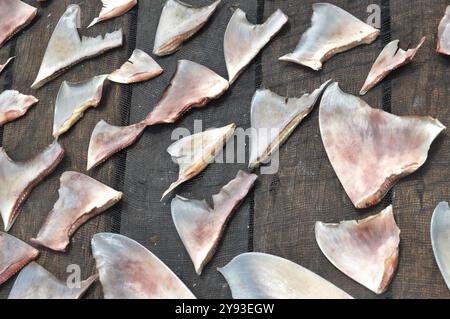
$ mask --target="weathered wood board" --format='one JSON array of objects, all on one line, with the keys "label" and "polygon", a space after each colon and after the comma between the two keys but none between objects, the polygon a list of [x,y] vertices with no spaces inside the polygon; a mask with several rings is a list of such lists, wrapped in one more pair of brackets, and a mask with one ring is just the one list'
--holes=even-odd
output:
[{"label": "weathered wood board", "polygon": [[[392,39],[400,39],[403,47],[415,45],[423,34],[428,39],[412,64],[393,74],[363,98],[371,105],[399,115],[432,115],[448,126],[450,118],[448,81],[446,75],[450,66],[450,60],[435,53],[436,29],[447,4],[445,0],[361,0],[329,0],[363,20],[369,18],[368,5],[375,4],[381,7],[381,38],[375,42],[336,56],[325,64],[322,71],[317,72],[292,64],[279,62],[278,58],[294,49],[301,35],[310,25],[313,0],[224,0],[210,22],[175,54],[157,60],[165,70],[163,75],[149,82],[130,86],[108,83],[101,103],[96,109],[92,109],[60,140],[67,154],[59,167],[32,192],[10,233],[27,241],[36,234],[58,196],[59,176],[66,170],[85,172],[87,147],[93,127],[101,118],[114,125],[126,125],[142,120],[158,100],[173,74],[178,60],[187,59],[204,64],[222,76],[227,76],[223,55],[223,34],[235,7],[243,8],[252,23],[263,23],[278,7],[289,16],[289,22],[252,63],[226,94],[206,107],[190,111],[177,124],[148,128],[138,142],[88,174],[125,193],[122,203],[106,213],[91,220],[77,232],[67,253],[57,254],[43,249],[37,261],[61,279],[67,276],[66,267],[70,264],[80,264],[84,278],[96,271],[90,248],[90,240],[93,234],[104,231],[119,232],[140,242],[150,249],[175,271],[199,298],[226,298],[231,296],[227,284],[216,270],[241,252],[252,251],[267,252],[287,258],[312,270],[358,298],[450,298],[450,293],[443,280],[432,255],[429,230],[432,211],[439,201],[450,199],[450,143],[446,133],[433,144],[427,164],[416,173],[401,181],[378,206],[361,212],[355,209],[346,195],[329,162],[320,138],[317,108],[295,131],[279,152],[280,168],[275,175],[260,175],[254,189],[236,212],[215,255],[201,277],[197,276],[172,222],[169,203],[160,203],[161,194],[178,175],[178,168],[171,160],[165,149],[173,142],[171,136],[174,129],[181,127],[194,132],[194,125],[200,121],[204,129],[235,123],[244,130],[250,126],[250,102],[256,88],[265,87],[282,95],[297,96],[313,90],[329,79],[337,80],[344,91],[357,95],[374,60],[384,45]],[[99,13],[101,1],[48,0],[48,4],[39,7],[39,17],[0,49],[0,63],[15,54],[17,58],[0,77],[0,90],[13,89],[37,96],[41,101],[22,118],[0,129],[1,143],[13,159],[21,160],[32,157],[52,141],[51,133],[54,103],[62,80],[82,80],[92,76],[111,72],[125,61],[135,47],[150,53],[153,48],[153,40],[164,0],[141,0],[136,8],[123,16],[98,25],[90,29],[80,28],[80,33],[93,36],[122,28],[126,37],[123,47],[78,65],[37,91],[29,88],[36,75],[51,32],[69,3],[79,3],[82,9],[82,25],[86,26]],[[360,219],[377,212],[393,203],[395,215],[402,232],[399,270],[391,286],[385,294],[377,296],[344,275],[331,265],[318,248],[314,238],[314,221],[336,222],[345,219]],[[236,175],[237,170],[247,168],[245,163],[226,164],[213,162],[203,173],[179,188],[178,193],[185,197],[211,200],[211,196]],[[102,298],[101,284],[96,283],[86,297]],[[14,279],[0,287],[0,297],[6,298]],[[208,0],[190,0],[194,4],[207,4]]]}]

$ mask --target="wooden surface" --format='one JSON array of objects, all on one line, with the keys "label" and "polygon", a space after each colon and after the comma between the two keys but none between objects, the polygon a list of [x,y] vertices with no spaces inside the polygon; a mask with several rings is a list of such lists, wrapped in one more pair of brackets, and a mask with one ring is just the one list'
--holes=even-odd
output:
[{"label": "wooden surface", "polygon": [[[450,293],[443,280],[432,255],[429,228],[432,212],[439,201],[450,199],[450,144],[446,132],[433,144],[428,161],[419,171],[398,183],[379,206],[358,212],[347,197],[328,160],[320,138],[317,109],[299,126],[280,151],[280,169],[275,175],[261,175],[254,189],[236,212],[214,257],[201,277],[197,276],[172,222],[169,204],[160,203],[161,194],[177,176],[178,169],[165,150],[172,143],[171,134],[176,127],[184,127],[193,130],[195,120],[201,120],[204,128],[223,126],[233,122],[245,130],[250,124],[249,111],[251,98],[256,88],[266,87],[282,95],[297,96],[315,89],[328,79],[335,79],[346,92],[357,94],[374,60],[384,45],[392,39],[400,39],[403,47],[415,45],[423,34],[428,39],[413,63],[393,74],[363,98],[371,105],[399,115],[432,115],[448,126],[450,121],[448,79],[449,59],[435,54],[436,30],[447,4],[445,0],[336,0],[330,1],[364,20],[368,18],[367,5],[375,3],[382,7],[381,38],[369,46],[361,46],[331,59],[320,73],[302,67],[277,61],[278,57],[293,50],[303,32],[309,27],[313,0],[224,0],[212,20],[178,52],[171,56],[157,60],[165,70],[163,75],[149,82],[130,86],[108,83],[101,104],[88,112],[61,140],[66,156],[60,166],[33,191],[11,231],[13,235],[27,241],[36,234],[57,198],[60,174],[67,170],[85,171],[87,145],[94,125],[102,118],[114,125],[124,125],[142,120],[158,100],[175,70],[177,59],[187,59],[204,64],[225,77],[226,71],[223,56],[223,33],[235,7],[240,7],[246,11],[251,22],[260,24],[278,7],[289,16],[289,23],[261,53],[225,95],[205,108],[191,111],[174,125],[148,128],[136,144],[88,174],[125,193],[122,203],[85,224],[75,235],[67,253],[58,253],[42,250],[38,262],[60,278],[65,278],[67,264],[79,264],[85,277],[95,272],[95,264],[90,253],[90,239],[96,232],[107,231],[119,232],[140,242],[150,249],[175,271],[199,298],[230,298],[230,292],[224,280],[216,270],[240,253],[248,251],[267,252],[287,258],[312,270],[357,298],[450,298]],[[0,89],[14,89],[37,96],[40,101],[26,116],[0,129],[2,144],[13,159],[19,160],[31,157],[50,144],[54,102],[62,80],[74,81],[109,72],[121,65],[136,47],[151,52],[163,0],[141,0],[138,7],[123,16],[79,32],[88,35],[102,34],[122,27],[125,35],[125,46],[74,67],[36,92],[29,88],[36,75],[49,38],[59,18],[69,3],[79,3],[82,9],[82,25],[86,26],[98,13],[101,6],[100,1],[49,0],[47,5],[39,8],[39,15],[32,25],[21,32],[0,49],[0,63],[15,54],[17,59],[0,75]],[[392,203],[401,232],[400,262],[396,277],[386,293],[378,296],[351,280],[331,265],[318,248],[314,238],[314,223],[318,220],[334,223],[344,219],[359,219],[378,212]],[[187,198],[208,198],[235,176],[238,169],[245,169],[246,164],[224,164],[214,163],[193,180],[180,187],[178,193]],[[92,298],[102,297],[101,285],[97,282],[86,297]],[[0,297],[6,298],[14,279],[0,287]],[[191,0],[196,4],[206,4],[206,0]]]}]

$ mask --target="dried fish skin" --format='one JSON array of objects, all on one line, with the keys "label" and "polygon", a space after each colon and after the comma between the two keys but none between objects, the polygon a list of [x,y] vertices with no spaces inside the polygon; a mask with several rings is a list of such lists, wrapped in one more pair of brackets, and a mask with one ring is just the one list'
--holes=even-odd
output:
[{"label": "dried fish skin", "polygon": [[90,170],[108,159],[112,155],[133,144],[142,134],[146,126],[143,122],[123,127],[111,125],[104,121],[102,119],[95,127],[91,135],[88,151],[87,166],[87,170]]},{"label": "dried fish skin", "polygon": [[31,240],[32,243],[47,247],[55,251],[65,251],[70,242],[70,237],[75,233],[78,228],[88,220],[102,213],[117,203],[121,199],[123,194],[86,175],[76,172],[69,171],[62,174],[60,180],[59,197],[41,229],[36,237]]},{"label": "dried fish skin", "polygon": [[230,84],[234,83],[235,81],[247,66],[281,29],[288,22],[288,17],[279,9],[274,12],[263,24],[259,25],[251,24],[247,19],[245,12],[238,8],[231,18],[226,30],[224,40],[224,54],[229,77]]},{"label": "dried fish skin", "polygon": [[0,64],[0,75],[2,72],[15,57],[10,57],[4,64]]},{"label": "dried fish skin", "polygon": [[202,7],[195,7],[178,0],[168,0],[163,8],[155,37],[153,53],[158,56],[164,56],[169,55],[175,52],[181,47],[182,43],[189,39],[205,25],[216,10],[221,1],[218,0],[209,5]]},{"label": "dried fish skin", "polygon": [[434,255],[439,268],[447,286],[450,290],[450,251],[449,247],[450,229],[450,208],[447,202],[441,202],[435,209],[432,217],[431,226],[431,239]]},{"label": "dried fish skin", "polygon": [[218,99],[229,87],[228,81],[223,78],[208,68],[200,64],[187,60],[178,60],[177,69],[174,75],[164,93],[161,99],[145,120],[148,126],[157,124],[172,123],[176,122],[182,115],[194,107],[202,107],[209,103],[212,99]]},{"label": "dried fish skin", "polygon": [[83,117],[84,113],[88,108],[97,106],[100,102],[102,95],[104,83],[108,75],[100,75],[81,82],[71,82],[63,81],[57,96],[54,113],[53,132],[53,136],[57,138],[66,132],[79,120]]},{"label": "dried fish skin", "polygon": [[0,232],[0,286],[26,265],[30,262],[38,257],[39,251],[22,241],[17,238],[6,233]]},{"label": "dried fish skin", "polygon": [[313,11],[311,27],[303,34],[294,52],[279,58],[279,60],[300,64],[317,71],[322,68],[322,64],[336,54],[346,51],[362,44],[371,44],[379,35],[380,31],[363,22],[344,10],[334,5],[327,3],[315,3],[313,6]]},{"label": "dried fish skin", "polygon": [[2,0],[0,3],[0,48],[12,37],[18,32],[30,24],[37,14],[37,9],[19,0]]},{"label": "dried fish skin", "polygon": [[0,95],[0,126],[12,121],[24,115],[29,109],[32,106],[38,102],[38,99],[33,96],[29,95],[24,95],[17,91],[13,90],[5,90]]},{"label": "dried fish skin", "polygon": [[305,94],[299,98],[288,98],[280,96],[267,89],[261,89],[256,91],[253,97],[251,105],[251,125],[252,129],[250,143],[250,153],[249,168],[254,169],[267,162],[270,157],[289,137],[295,129],[301,122],[312,110],[324,90],[331,80],[323,84],[317,89],[310,94]]},{"label": "dried fish skin", "polygon": [[172,144],[166,151],[171,155],[173,161],[179,165],[179,177],[164,193],[161,199],[162,201],[178,186],[194,177],[204,170],[209,164],[219,153],[235,131],[236,126],[234,123],[221,128],[212,129],[185,137]]},{"label": "dried fish skin", "polygon": [[406,51],[399,48],[399,40],[395,40],[389,43],[382,51],[376,60],[370,71],[368,76],[360,92],[360,95],[364,95],[371,89],[379,83],[388,75],[393,71],[407,64],[412,61],[418,51],[427,38],[423,37],[417,47]]},{"label": "dried fish skin", "polygon": [[450,55],[450,4],[446,9],[445,15],[440,22],[438,29],[438,37],[437,52],[441,54],[448,55]]},{"label": "dried fish skin", "polygon": [[149,80],[158,76],[164,71],[160,66],[153,58],[143,51],[139,49],[135,49],[130,59],[117,70],[110,74],[108,77],[109,80],[117,83],[128,84],[141,82]]},{"label": "dried fish skin", "polygon": [[391,205],[378,214],[359,221],[345,221],[338,224],[326,224],[318,221],[315,226],[315,232],[316,240],[321,250],[327,258],[335,267],[354,280],[377,294],[383,294],[392,280],[398,264],[398,260],[400,237],[400,230],[395,221]]},{"label": "dried fish skin", "polygon": [[100,281],[102,285],[105,299],[195,299],[195,297],[191,292],[175,274],[160,260],[151,252],[137,242],[122,235],[110,233],[101,233],[94,235],[92,241],[92,252],[95,259]]},{"label": "dried fish skin", "polygon": [[103,6],[101,11],[98,17],[91,22],[88,27],[89,28],[100,22],[104,21],[123,15],[137,5],[137,0],[101,0]]},{"label": "dried fish skin", "polygon": [[29,160],[21,162],[16,162],[11,159],[3,148],[0,148],[0,186],[0,212],[3,220],[4,228],[6,232],[11,228],[19,213],[22,205],[33,188],[43,179],[55,169],[64,156],[64,150],[56,140],[42,152],[33,158]]},{"label": "dried fish skin", "polygon": [[245,198],[257,179],[257,175],[239,171],[236,177],[221,189],[219,193],[213,196],[213,209],[205,201],[195,200],[191,200],[178,196],[173,199],[171,205],[172,218],[178,233],[191,258],[196,270],[197,274],[200,275],[204,267],[211,259],[215,253],[219,242],[229,220],[243,199]]},{"label": "dried fish skin", "polygon": [[319,113],[319,124],[323,143],[329,159],[344,189],[356,208],[367,208],[379,203],[392,186],[400,179],[418,170],[426,161],[431,144],[435,139],[445,128],[439,121],[430,117],[408,116],[399,117],[371,107],[361,99],[355,96],[342,92],[337,83],[332,83],[324,93],[321,101]]},{"label": "dried fish skin", "polygon": [[123,45],[123,38],[122,29],[109,33],[104,36],[98,36],[94,38],[83,36],[81,39],[77,29],[80,27],[80,7],[72,3],[67,9],[59,21],[50,39],[41,65],[36,79],[31,88],[36,89],[41,87],[58,76],[63,72],[80,62],[99,55],[119,46]]},{"label": "dried fish skin", "polygon": [[331,283],[309,270],[301,266],[286,259],[272,255],[252,252],[239,255],[232,260],[227,266],[217,269],[225,278],[229,285],[234,299],[353,299],[352,297]]},{"label": "dried fish skin", "polygon": [[9,294],[8,299],[80,299],[97,279],[99,275],[93,275],[87,279],[79,283],[80,287],[68,287],[67,283],[59,280],[52,274],[43,267],[35,262],[32,262],[20,272]]}]

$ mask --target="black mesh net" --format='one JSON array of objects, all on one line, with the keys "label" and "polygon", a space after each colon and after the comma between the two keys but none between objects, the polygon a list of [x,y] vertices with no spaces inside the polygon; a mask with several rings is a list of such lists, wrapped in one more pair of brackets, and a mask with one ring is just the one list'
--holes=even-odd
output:
[{"label": "black mesh net", "polygon": [[[229,288],[215,268],[225,266],[234,256],[247,251],[261,251],[285,257],[310,269],[357,297],[374,297],[371,293],[335,269],[325,258],[316,245],[314,237],[314,221],[334,222],[344,219],[358,219],[380,211],[394,201],[392,191],[374,208],[358,212],[350,202],[329,163],[320,138],[317,109],[306,119],[280,150],[280,171],[273,175],[260,175],[255,189],[251,192],[230,222],[216,254],[201,276],[196,275],[192,263],[175,230],[170,211],[170,200],[166,203],[160,203],[161,195],[178,176],[178,168],[165,150],[172,143],[171,134],[175,128],[184,127],[194,133],[194,120],[201,120],[204,129],[236,123],[237,127],[247,129],[250,125],[250,102],[256,88],[266,87],[281,95],[297,96],[315,89],[330,78],[339,82],[344,91],[355,94],[381,48],[391,40],[391,4],[389,0],[373,1],[331,1],[361,18],[367,15],[366,7],[373,2],[380,4],[382,15],[381,40],[370,47],[361,46],[331,59],[320,73],[277,61],[278,57],[293,50],[300,36],[309,27],[313,1],[224,0],[208,23],[174,55],[156,59],[165,72],[153,81],[127,86],[108,84],[100,108],[89,112],[61,141],[68,151],[66,160],[46,181],[45,186],[37,188],[28,200],[12,234],[26,241],[36,234],[56,199],[60,175],[67,169],[84,172],[87,144],[94,125],[102,118],[115,126],[133,124],[143,120],[160,98],[175,71],[178,60],[185,59],[201,63],[227,79],[227,73],[223,56],[223,36],[232,12],[238,7],[244,10],[252,23],[261,23],[279,7],[289,16],[289,23],[252,63],[224,96],[203,108],[191,110],[177,124],[148,127],[135,145],[115,155],[88,174],[125,193],[123,200],[106,213],[92,220],[77,232],[67,254],[57,254],[43,250],[39,262],[60,278],[66,278],[65,267],[74,262],[82,267],[84,277],[95,272],[95,264],[90,252],[90,239],[95,232],[110,231],[123,234],[143,244],[159,257],[201,298],[230,297]],[[62,80],[80,80],[86,77],[108,72],[122,64],[136,47],[151,54],[160,13],[165,1],[140,0],[138,6],[120,18],[99,25],[91,30],[82,30],[82,34],[95,35],[124,27],[125,47],[77,66],[39,91],[40,109],[32,111],[22,120],[0,129],[4,146],[20,159],[33,155],[50,141],[53,110],[52,106]],[[18,55],[19,62],[0,76],[0,88],[28,89],[31,76],[24,76],[23,61],[42,55],[54,25],[70,1],[53,0],[43,8],[35,25],[9,42],[0,52],[0,63],[11,55]],[[239,169],[246,169],[246,163],[213,163],[204,172],[178,188],[176,193],[188,198],[205,198],[211,203],[211,196],[234,177]],[[363,98],[388,112],[392,110],[392,84],[390,76],[376,89]],[[98,6],[76,0],[83,8],[83,26],[98,12]],[[102,297],[101,288],[99,283],[88,293],[88,297]],[[13,281],[0,287],[0,297],[6,297]],[[39,139],[37,149],[31,150],[23,141]],[[33,50],[32,37],[38,37],[44,44]],[[211,0],[189,0],[194,5],[207,5]],[[41,122],[45,133],[30,132],[30,128],[37,131]],[[38,70],[34,65],[32,75]]]},{"label": "black mesh net", "polygon": [[[114,214],[113,230],[135,239],[147,246],[184,280],[197,296],[229,296],[229,291],[216,268],[224,265],[233,257],[248,250],[250,244],[251,222],[251,200],[247,200],[231,222],[218,253],[200,278],[195,274],[190,259],[176,233],[170,213],[170,202],[161,204],[160,199],[162,194],[177,177],[179,169],[171,160],[165,150],[172,143],[171,134],[176,127],[183,127],[194,133],[194,120],[200,120],[204,129],[223,126],[234,122],[239,127],[246,128],[250,127],[249,106],[255,88],[259,86],[255,75],[261,63],[260,58],[258,63],[253,63],[225,95],[201,109],[192,110],[174,125],[148,127],[138,143],[121,154],[121,161],[118,165],[118,174],[123,174],[121,178],[125,195],[120,211]],[[238,4],[226,0],[205,27],[173,55],[156,60],[165,70],[163,75],[149,83],[133,86],[131,100],[124,100],[123,109],[129,109],[129,123],[135,123],[143,119],[160,98],[175,70],[177,61],[181,59],[186,59],[205,65],[227,79],[227,73],[223,56],[223,34],[236,5],[247,12],[249,19],[254,23],[258,22],[256,1],[246,1]],[[213,163],[201,174],[180,187],[176,193],[189,198],[206,198],[210,203],[212,194],[217,193],[221,187],[235,177],[238,169],[245,169],[245,163],[237,164],[225,164]],[[163,2],[159,0],[157,5],[141,5],[137,23],[137,32],[136,47],[148,52],[152,52],[154,36]],[[194,1],[195,5],[204,5],[210,1]]]}]

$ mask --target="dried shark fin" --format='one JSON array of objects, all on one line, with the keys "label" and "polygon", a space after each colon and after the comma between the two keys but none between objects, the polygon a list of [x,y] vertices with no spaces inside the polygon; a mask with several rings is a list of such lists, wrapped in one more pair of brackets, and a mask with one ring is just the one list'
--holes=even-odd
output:
[{"label": "dried shark fin", "polygon": [[15,57],[10,57],[4,64],[0,64],[0,75],[2,72]]},{"label": "dried shark fin", "polygon": [[110,156],[131,145],[141,136],[146,126],[143,122],[128,126],[123,127],[117,126],[113,126],[102,120],[95,126],[91,136],[89,145],[87,163],[87,171],[107,160]]},{"label": "dried shark fin", "polygon": [[92,252],[95,259],[99,275],[100,281],[102,285],[105,299],[195,299],[195,297],[191,292],[175,274],[159,259],[142,245],[135,241],[122,235],[109,233],[100,233],[95,235],[92,240]]},{"label": "dried shark fin", "polygon": [[68,131],[76,122],[82,118],[84,113],[88,108],[97,106],[100,102],[102,95],[104,83],[108,75],[100,75],[81,82],[71,82],[63,81],[57,96],[54,113],[53,132],[53,136],[56,138]]},{"label": "dried shark fin", "polygon": [[39,251],[22,241],[17,238],[10,235],[6,233],[0,232],[0,286],[4,283],[22,268],[30,262],[38,257]]},{"label": "dried shark fin", "polygon": [[257,177],[256,175],[247,173],[243,171],[239,171],[236,177],[221,189],[219,193],[213,196],[213,209],[205,201],[193,200],[189,200],[178,196],[173,199],[171,205],[172,217],[178,233],[191,258],[196,270],[197,274],[200,275],[205,265],[210,261],[214,254],[227,224],[233,213],[251,189]]},{"label": "dried shark fin", "polygon": [[109,80],[117,83],[128,84],[141,82],[149,80],[158,76],[164,71],[160,66],[153,58],[143,51],[138,49],[135,49],[130,59],[117,70],[110,74],[108,77]]},{"label": "dried shark fin", "polygon": [[378,36],[380,31],[365,23],[355,17],[346,11],[334,5],[327,3],[315,3],[313,6],[313,13],[311,26],[302,36],[294,52],[281,57],[280,60],[291,62],[303,65],[317,71],[322,68],[322,64],[336,54],[343,52],[362,44],[371,44]]},{"label": "dried shark fin", "polygon": [[407,116],[399,117],[371,107],[358,97],[342,92],[337,83],[333,83],[327,88],[322,97],[319,114],[319,122],[322,139],[329,159],[340,181],[356,208],[365,208],[378,204],[392,186],[400,179],[416,171],[425,163],[431,145],[434,140],[445,128],[439,121],[430,117]]},{"label": "dried shark fin", "polygon": [[178,50],[184,41],[189,39],[205,25],[215,11],[220,3],[220,0],[218,0],[209,5],[202,7],[193,7],[190,5],[178,0],[167,0],[161,14],[155,38],[153,53],[158,56],[163,56],[171,54]]},{"label": "dried shark fin", "polygon": [[22,205],[33,188],[44,178],[53,171],[62,159],[65,152],[56,140],[41,153],[28,161],[19,162],[15,162],[8,156],[3,148],[0,148],[0,210],[4,225],[5,231],[9,231],[18,215]]},{"label": "dried shark fin", "polygon": [[59,197],[38,234],[31,242],[51,249],[57,251],[65,251],[70,242],[70,238],[77,229],[88,220],[102,213],[117,203],[122,197],[122,193],[117,191],[86,175],[75,172],[64,172],[60,179]]},{"label": "dried shark fin", "polygon": [[220,97],[229,87],[228,82],[211,70],[197,63],[186,60],[178,61],[177,69],[171,81],[160,100],[144,121],[127,127],[120,127],[112,126],[101,120],[95,128],[91,136],[88,155],[88,170],[104,161],[117,152],[133,144],[142,133],[146,126],[168,123],[173,123],[177,120],[186,112],[194,107],[203,107],[211,100]]},{"label": "dried shark fin", "polygon": [[80,25],[80,7],[72,3],[67,9],[59,21],[49,41],[39,72],[35,81],[31,87],[35,89],[39,88],[59,75],[66,70],[78,63],[85,60],[101,54],[107,51],[122,45],[123,41],[123,35],[121,30],[106,34],[104,37],[100,36],[93,38],[83,36],[81,40],[77,29]]},{"label": "dried shark fin", "polygon": [[15,281],[8,297],[8,299],[80,299],[85,294],[88,289],[97,279],[98,275],[93,275],[87,279],[77,284],[73,287],[69,287],[67,283],[59,280],[52,274],[43,267],[35,262],[32,262],[22,270]]},{"label": "dried shark fin", "polygon": [[433,250],[435,257],[436,261],[444,279],[449,290],[450,288],[450,219],[450,208],[447,202],[441,202],[434,211],[431,223],[431,239]]},{"label": "dried shark fin", "polygon": [[24,95],[14,90],[6,90],[0,94],[0,125],[10,122],[24,115],[28,111],[30,107],[37,103],[39,101],[34,96],[28,95]]},{"label": "dried shark fin", "polygon": [[268,161],[271,155],[282,145],[301,122],[312,110],[318,99],[331,80],[329,80],[320,87],[310,94],[306,94],[299,98],[288,98],[282,97],[268,90],[257,90],[253,97],[251,105],[251,125],[252,129],[250,143],[250,159],[249,167],[253,169]]},{"label": "dried shark fin", "polygon": [[0,48],[12,37],[18,32],[27,26],[36,17],[37,13],[37,9],[34,7],[29,5],[22,1],[18,0],[2,0],[0,3]]},{"label": "dried shark fin", "polygon": [[226,266],[218,269],[227,281],[232,293],[232,297],[236,299],[352,299],[352,297],[326,280],[307,269],[286,259],[272,255],[260,253],[244,253],[236,257]]},{"label": "dried shark fin", "polygon": [[438,53],[446,55],[450,55],[450,4],[446,9],[445,15],[442,19],[439,25],[438,29],[438,33],[437,37],[438,37],[437,49],[436,49]]},{"label": "dried shark fin", "polygon": [[221,128],[212,129],[185,137],[169,146],[167,151],[171,156],[173,161],[179,165],[179,175],[178,180],[171,184],[169,188],[164,193],[161,200],[165,199],[175,188],[202,172],[219,153],[222,149],[230,137],[233,135],[236,126],[234,123]]},{"label": "dried shark fin", "polygon": [[376,60],[370,71],[368,76],[360,92],[360,95],[364,95],[371,89],[384,79],[388,75],[393,71],[408,63],[412,61],[418,51],[427,38],[423,37],[417,47],[406,51],[402,50],[399,46],[399,40],[395,40],[389,43],[382,51]]},{"label": "dried shark fin", "polygon": [[379,214],[359,221],[345,221],[338,224],[326,224],[318,221],[315,226],[315,232],[316,240],[321,250],[331,263],[342,272],[359,283],[377,294],[383,293],[391,282],[396,270],[398,264],[398,260],[400,237],[400,230],[396,224],[391,205]]},{"label": "dried shark fin", "polygon": [[256,25],[252,24],[247,20],[245,12],[238,8],[231,18],[226,30],[224,40],[224,54],[229,77],[230,85],[234,82],[245,68],[258,54],[267,44],[281,29],[289,19],[280,9],[276,10],[262,25]]},{"label": "dried shark fin", "polygon": [[213,99],[220,97],[229,87],[228,81],[223,78],[208,68],[200,64],[186,60],[180,60],[177,65],[177,69],[174,75],[160,100],[145,120],[147,125],[151,125],[167,123],[173,123],[179,119],[182,115],[194,107],[203,107]]},{"label": "dried shark fin", "polygon": [[100,22],[104,21],[123,15],[137,5],[137,0],[101,0],[103,7],[100,12],[99,17],[95,18],[89,25],[88,28],[89,28]]}]

